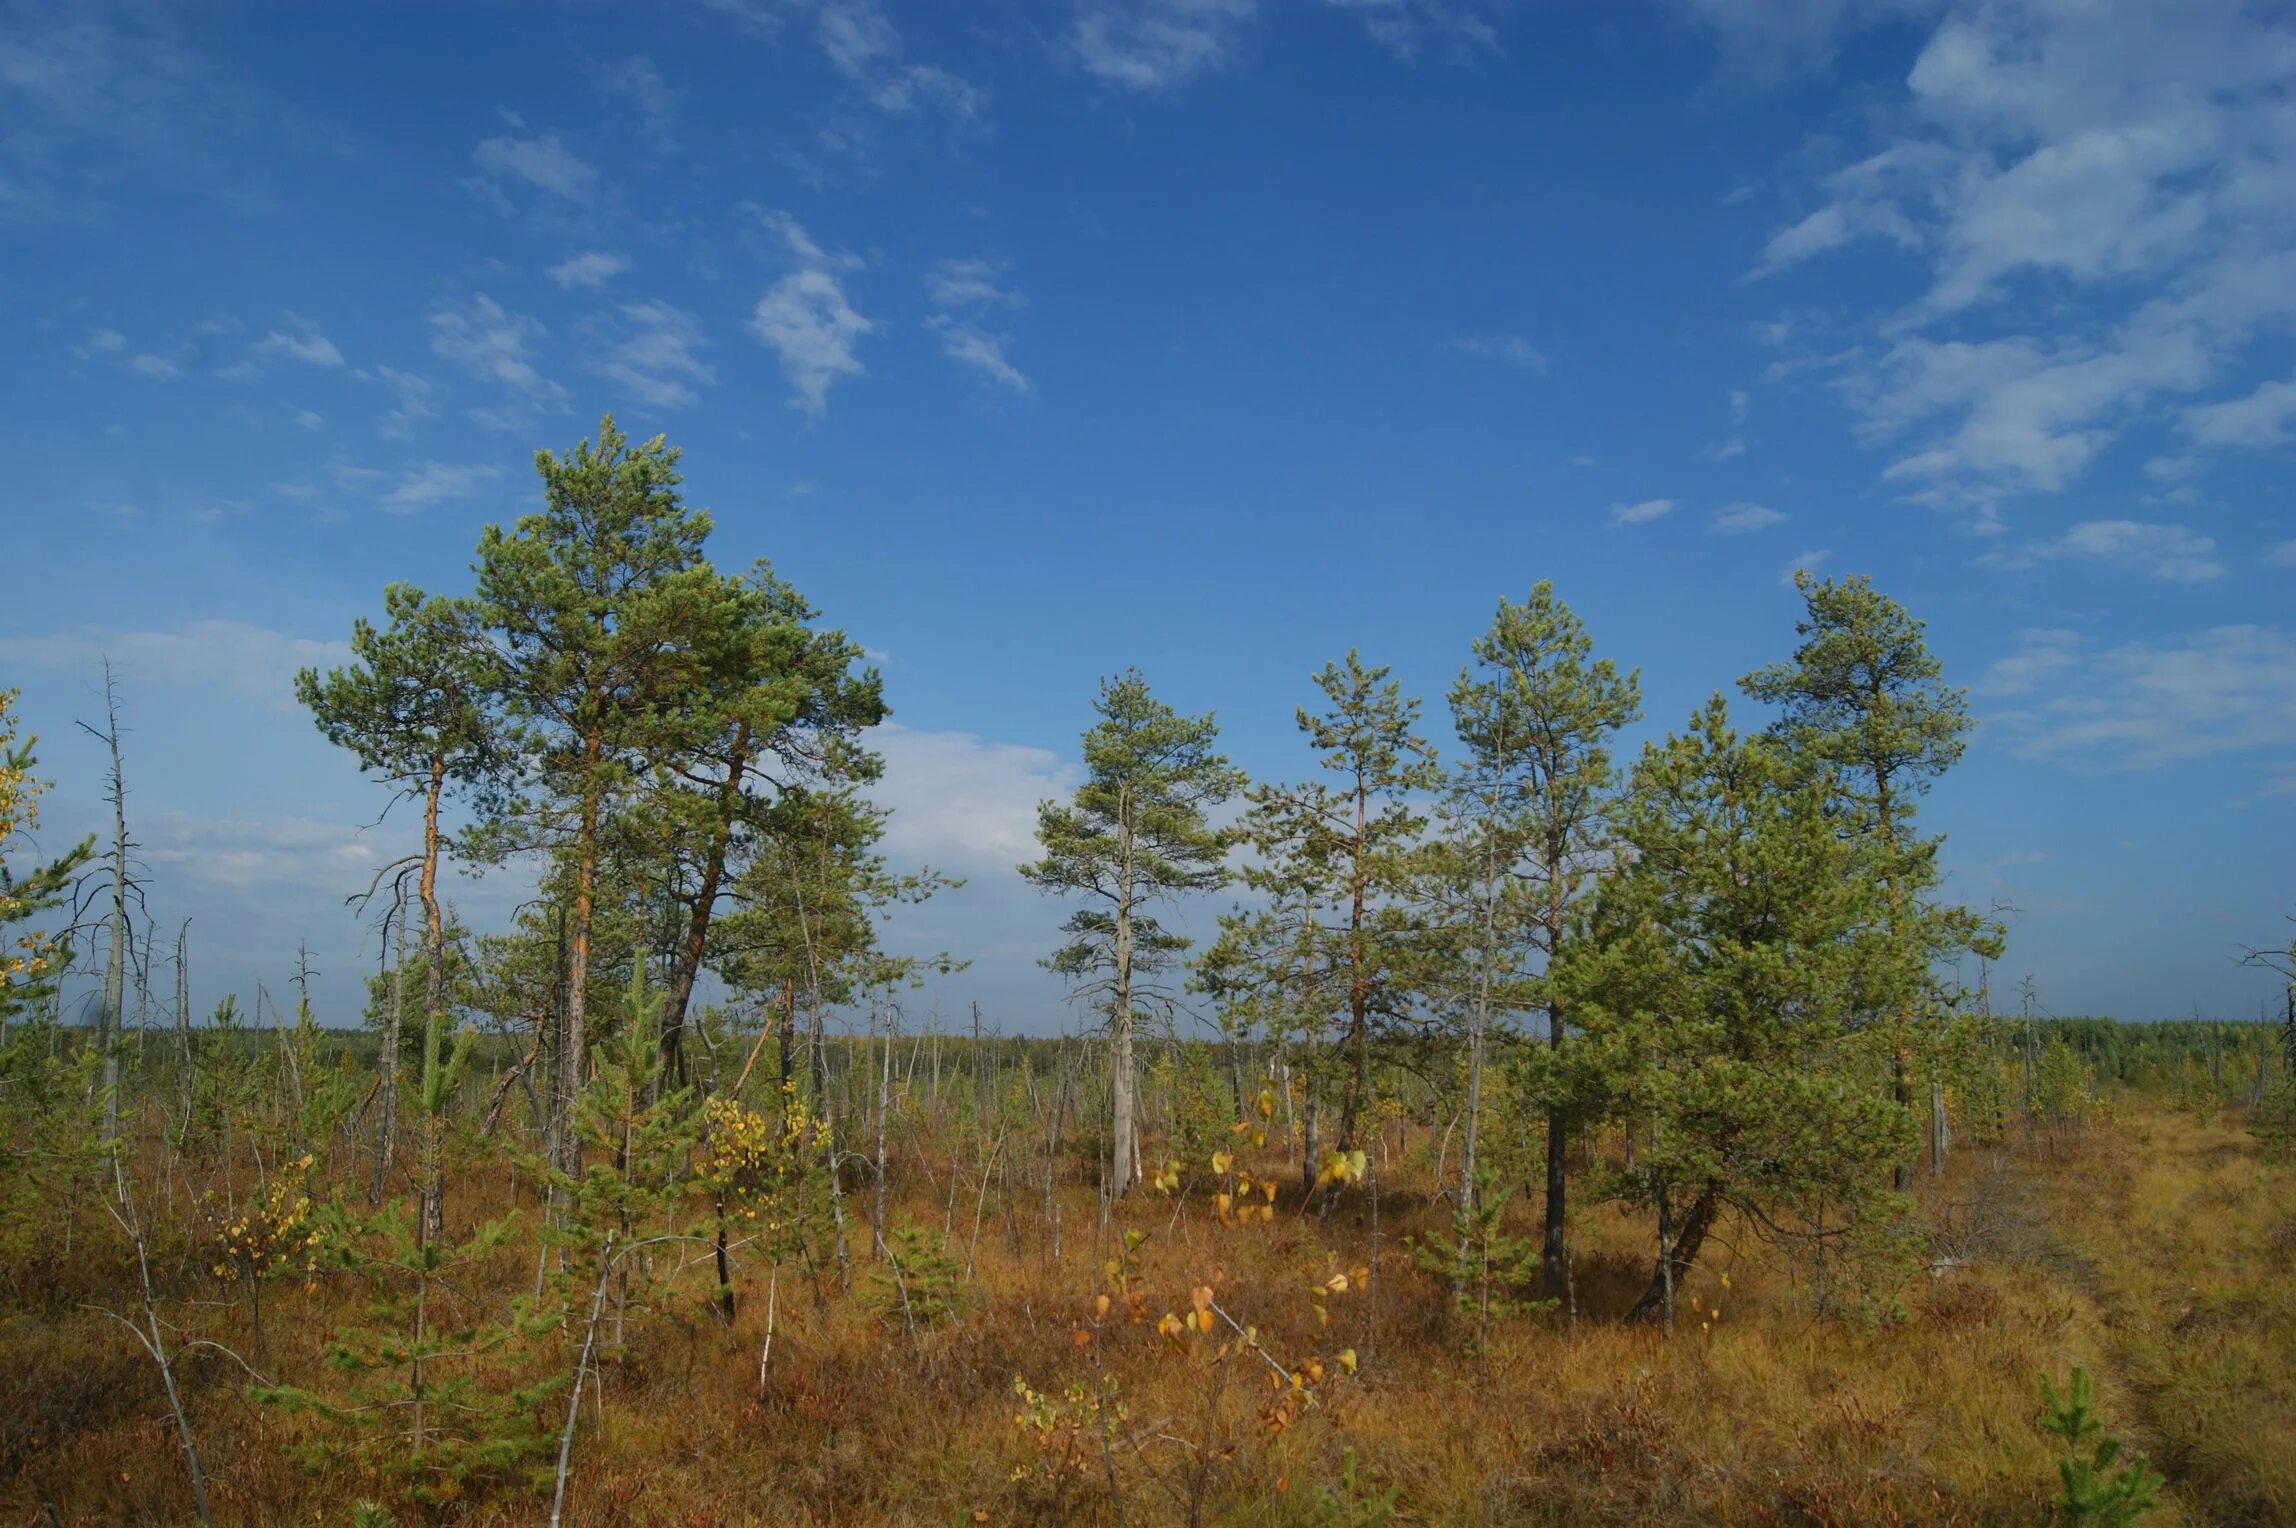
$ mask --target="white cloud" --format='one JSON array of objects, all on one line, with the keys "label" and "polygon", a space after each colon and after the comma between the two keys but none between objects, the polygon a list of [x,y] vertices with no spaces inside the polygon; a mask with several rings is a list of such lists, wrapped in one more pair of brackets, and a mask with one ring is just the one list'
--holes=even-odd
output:
[{"label": "white cloud", "polygon": [[836,278],[824,269],[806,269],[780,278],[758,302],[753,319],[753,330],[777,355],[785,376],[796,390],[792,405],[817,418],[825,413],[829,389],[840,379],[865,374],[854,350],[859,339],[873,330],[873,323],[853,309]]},{"label": "white cloud", "polygon": [[934,314],[927,324],[939,337],[944,355],[1019,393],[1031,392],[1031,382],[1009,361],[1004,352],[1004,338],[952,319],[944,314]]},{"label": "white cloud", "polygon": [[1326,5],[1358,15],[1372,39],[1396,57],[1406,61],[1418,58],[1430,44],[1444,44],[1453,59],[1463,61],[1479,55],[1502,52],[1496,30],[1477,7],[1450,0],[1325,0]]},{"label": "white cloud", "polygon": [[639,135],[655,153],[670,153],[676,149],[675,128],[681,94],[669,85],[658,67],[647,55],[638,54],[612,64],[600,66],[596,72],[597,85],[608,94],[626,100],[639,115]]},{"label": "white cloud", "polygon": [[745,203],[742,208],[766,231],[779,241],[788,256],[801,266],[831,270],[857,270],[863,263],[858,257],[842,252],[831,252],[818,243],[801,224],[784,211]]},{"label": "white cloud", "polygon": [[986,102],[986,94],[967,80],[941,67],[903,62],[903,40],[875,0],[816,0],[815,33],[818,44],[833,66],[858,88],[863,98],[882,111],[902,116],[936,106],[962,121],[976,119]]},{"label": "white cloud", "polygon": [[1079,6],[1068,36],[1070,52],[1088,73],[1106,82],[1146,93],[1174,89],[1202,74],[1233,65],[1240,50],[1242,32],[1257,14],[1256,0],[1087,0]]},{"label": "white cloud", "polygon": [[1822,66],[1831,61],[1841,41],[1857,32],[1892,21],[1925,16],[1941,8],[1942,0],[1676,0],[1677,7],[1712,28],[1720,48],[1725,76],[1742,83],[1764,83],[1794,71]]},{"label": "white cloud", "polygon": [[[2141,769],[2228,753],[2296,748],[2296,640],[2276,628],[2232,624],[2178,639],[2133,642],[2097,651],[2069,631],[2024,633],[2025,645],[1988,674],[1988,693],[2035,696],[2030,704],[1990,716],[2019,756],[2037,759],[2072,759],[2107,768]],[[1991,682],[2004,665],[2011,665],[2004,682]]]},{"label": "white cloud", "polygon": [[1456,338],[1446,341],[1446,348],[1465,354],[1506,362],[1540,373],[1545,373],[1549,366],[1548,357],[1525,337],[1511,334],[1492,334]]},{"label": "white cloud", "polygon": [[566,390],[540,373],[533,362],[533,347],[549,333],[537,319],[507,312],[485,294],[478,294],[462,305],[436,308],[428,317],[433,352],[477,378],[497,383],[513,395],[513,407],[491,411],[485,416],[473,410],[473,417],[514,426],[528,417],[528,405],[563,408]]},{"label": "white cloud", "polygon": [[303,409],[294,412],[293,420],[301,428],[312,431],[318,431],[325,428],[325,418],[313,410]]},{"label": "white cloud", "polygon": [[1979,695],[2023,695],[2033,693],[2072,669],[2078,662],[2083,639],[2078,632],[2059,628],[2036,628],[2017,632],[2016,645],[2009,653],[1993,662],[1972,688]]},{"label": "white cloud", "polygon": [[90,625],[47,634],[0,635],[0,656],[8,665],[68,674],[92,675],[107,656],[124,678],[160,681],[179,688],[218,687],[232,694],[285,709],[294,708],[293,675],[303,667],[330,668],[351,661],[347,643],[305,638],[235,620],[202,618],[172,631],[135,630]]},{"label": "white cloud", "polygon": [[924,278],[928,299],[938,308],[957,309],[973,306],[1000,306],[1014,308],[1025,306],[1026,298],[997,284],[1004,267],[984,259],[965,258],[940,261]]},{"label": "white cloud", "polygon": [[1789,587],[1793,585],[1797,574],[1804,572],[1815,572],[1834,555],[1827,549],[1810,549],[1799,552],[1781,573],[1781,582]]},{"label": "white cloud", "polygon": [[473,163],[491,176],[515,179],[571,202],[587,203],[594,197],[598,180],[598,170],[565,148],[553,134],[537,138],[498,137],[481,142],[473,152]]},{"label": "white cloud", "polygon": [[1760,530],[1786,522],[1788,517],[1782,512],[1763,505],[1746,502],[1737,502],[1725,506],[1715,511],[1709,520],[1709,529],[1724,534],[1742,534]]},{"label": "white cloud", "polygon": [[329,900],[361,887],[386,860],[386,848],[394,854],[403,846],[383,843],[361,828],[300,818],[216,819],[165,810],[147,814],[138,830],[145,837],[144,858],[170,879],[241,889],[288,887],[327,894]]},{"label": "white cloud", "polygon": [[660,302],[634,302],[621,305],[614,316],[601,325],[602,350],[593,363],[593,369],[624,387],[634,396],[655,407],[686,406],[696,401],[695,385],[714,385],[715,370],[698,356],[707,343],[693,314]]},{"label": "white cloud", "polygon": [[1960,0],[1923,6],[1819,0],[1681,0],[1730,40],[1774,44],[1777,56],[1818,63],[1844,35],[1887,18],[1937,18],[1876,151],[1818,182],[1819,206],[1773,236],[1754,274],[1772,274],[1858,241],[1881,242],[1910,255],[1927,274],[1926,292],[1880,326],[1889,348],[1877,363],[1852,357],[1843,380],[1873,442],[1910,437],[1887,472],[1916,501],[1988,507],[2004,494],[2063,491],[2127,428],[2173,407],[2200,446],[2279,444],[2296,394],[2243,379],[2240,397],[2211,401],[2261,336],[2296,322],[2296,115],[2286,105],[2296,72],[2285,24],[2246,0]]},{"label": "white cloud", "polygon": [[144,377],[156,380],[171,380],[181,375],[182,367],[174,360],[151,353],[139,353],[130,357],[126,364],[129,369]]},{"label": "white cloud", "polygon": [[249,349],[249,357],[259,361],[285,359],[324,368],[340,368],[344,363],[343,357],[334,343],[309,322],[289,315],[293,333],[274,329]]},{"label": "white cloud", "polygon": [[593,290],[601,288],[614,278],[630,269],[632,263],[621,253],[602,251],[589,251],[574,255],[547,270],[548,277],[564,290]]},{"label": "white cloud", "polygon": [[2216,558],[2215,539],[2182,526],[2110,519],[2077,523],[2055,540],[1993,551],[1977,559],[1978,565],[2006,571],[2023,571],[2048,560],[2089,559],[2138,568],[2169,582],[2198,582],[2218,578],[2226,569]]},{"label": "white cloud", "polygon": [[872,794],[879,804],[893,808],[885,843],[890,854],[901,863],[929,863],[962,873],[1009,877],[1017,865],[1039,855],[1035,834],[1039,801],[1071,795],[1080,779],[1075,767],[1047,749],[986,740],[967,733],[919,731],[890,723],[871,732],[870,741],[886,758],[885,775]]},{"label": "white cloud", "polygon": [[396,438],[405,436],[418,421],[436,416],[429,400],[433,385],[425,378],[385,366],[376,366],[373,377],[383,382],[394,393],[394,406],[377,421],[377,432],[387,438]]},{"label": "white cloud", "polygon": [[928,300],[943,311],[929,316],[927,326],[939,337],[944,355],[1019,393],[1029,393],[1032,385],[1004,353],[1009,337],[992,332],[960,314],[979,308],[1017,308],[1025,306],[1026,298],[999,285],[1001,267],[980,258],[943,260],[924,278]]},{"label": "white cloud", "polygon": [[2199,444],[2213,446],[2232,446],[2261,449],[2287,444],[2291,438],[2291,425],[2296,423],[2296,381],[2274,380],[2262,383],[2247,396],[2184,410],[2183,426]]},{"label": "white cloud", "polygon": [[451,465],[434,461],[421,461],[405,469],[398,483],[380,496],[379,503],[388,511],[398,514],[410,514],[436,503],[473,497],[483,487],[501,475],[501,468],[491,464]]},{"label": "white cloud", "polygon": [[89,332],[82,353],[112,353],[125,349],[127,342],[125,336],[115,329],[100,328]]},{"label": "white cloud", "polygon": [[174,7],[53,3],[9,5],[0,21],[0,149],[0,224],[99,223],[130,196],[152,188],[233,199],[245,204],[259,196],[246,183],[258,155],[248,152],[247,139],[258,131],[297,137],[308,127],[276,102],[260,101],[234,83],[246,70],[220,66],[191,44],[199,29]]},{"label": "white cloud", "polygon": [[2279,542],[2266,556],[2266,562],[2274,566],[2296,568],[2296,539]]},{"label": "white cloud", "polygon": [[1611,521],[1615,525],[1642,524],[1657,520],[1671,512],[1676,506],[1677,501],[1670,499],[1652,499],[1633,503],[1614,503],[1607,512]]}]

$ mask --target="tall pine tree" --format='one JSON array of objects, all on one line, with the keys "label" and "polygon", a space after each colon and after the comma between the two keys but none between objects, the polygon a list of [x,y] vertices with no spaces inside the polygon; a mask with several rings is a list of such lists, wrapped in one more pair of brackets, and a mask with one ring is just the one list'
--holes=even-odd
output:
[{"label": "tall pine tree", "polygon": [[[659,437],[635,446],[605,417],[595,443],[585,440],[567,454],[536,453],[546,507],[520,519],[510,533],[488,525],[478,547],[476,599],[500,664],[502,699],[539,786],[498,818],[492,841],[498,851],[549,847],[563,854],[568,879],[567,971],[558,1072],[559,1095],[571,1101],[584,1087],[585,1030],[602,843],[609,815],[645,773],[690,741],[689,715],[707,692],[709,637],[723,613],[723,582],[702,555],[711,519],[684,506],[679,495],[678,452]],[[579,1152],[575,1137],[561,1130],[555,1154],[562,1170],[575,1171]]]},{"label": "tall pine tree", "polygon": [[1145,1008],[1170,1012],[1179,994],[1149,979],[1174,964],[1189,942],[1150,913],[1150,905],[1183,893],[1212,891],[1226,882],[1225,856],[1237,835],[1211,825],[1208,813],[1243,787],[1245,777],[1212,749],[1218,732],[1211,716],[1185,717],[1154,697],[1137,670],[1104,680],[1094,706],[1099,719],[1082,737],[1087,778],[1068,805],[1046,800],[1039,808],[1037,834],[1044,858],[1019,867],[1021,874],[1046,892],[1090,899],[1061,925],[1068,939],[1047,964],[1072,982],[1078,996],[1105,1009],[1110,1044],[1112,1153],[1109,1192],[1120,1196],[1142,1177],[1136,1138],[1133,1038],[1136,1015]]}]

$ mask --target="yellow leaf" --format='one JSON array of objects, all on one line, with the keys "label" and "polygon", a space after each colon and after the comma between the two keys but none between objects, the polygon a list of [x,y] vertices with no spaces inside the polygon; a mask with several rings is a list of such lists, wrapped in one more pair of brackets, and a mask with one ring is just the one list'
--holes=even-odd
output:
[{"label": "yellow leaf", "polygon": [[1357,1368],[1357,1356],[1354,1349],[1348,1348],[1340,1351],[1336,1356],[1336,1360],[1344,1371],[1351,1375],[1355,1373]]},{"label": "yellow leaf", "polygon": [[1213,1152],[1211,1159],[1211,1168],[1215,1174],[1224,1175],[1229,1172],[1233,1164],[1233,1158],[1231,1154],[1224,1151]]}]

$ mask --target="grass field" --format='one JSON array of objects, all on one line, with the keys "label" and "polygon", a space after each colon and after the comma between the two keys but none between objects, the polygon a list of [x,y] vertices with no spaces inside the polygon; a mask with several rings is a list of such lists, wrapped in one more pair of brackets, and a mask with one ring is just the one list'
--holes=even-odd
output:
[{"label": "grass field", "polygon": [[[2089,1368],[2108,1424],[2168,1477],[2156,1523],[2296,1521],[2296,1174],[2264,1163],[2238,1120],[2131,1097],[2078,1133],[2011,1149],[1965,1149],[1919,1195],[1949,1255],[1907,1284],[1902,1319],[1815,1319],[1805,1266],[1731,1226],[1690,1276],[1674,1333],[1618,1319],[1649,1274],[1648,1219],[1594,1208],[1575,1220],[1577,1312],[1500,1314],[1478,1347],[1439,1280],[1415,1269],[1403,1239],[1449,1220],[1427,1197],[1436,1140],[1392,1129],[1378,1147],[1377,1257],[1370,1195],[1358,1189],[1320,1219],[1288,1179],[1266,1224],[1219,1225],[1204,1194],[1133,1194],[1104,1238],[1089,1185],[1061,1188],[1059,1257],[1040,1189],[923,1152],[892,1178],[889,1219],[951,1249],[958,1320],[910,1330],[869,1288],[862,1229],[847,1293],[829,1269],[735,1263],[736,1319],[720,1319],[704,1248],[661,1248],[652,1309],[629,1321],[581,1409],[566,1520],[665,1523],[1233,1522],[1238,1523],[2035,1523],[2048,1521],[2058,1445],[2039,1429],[2041,1376]],[[179,1522],[191,1514],[183,1461],[154,1363],[97,1304],[134,1315],[121,1239],[91,1195],[14,1274],[0,1333],[0,1498],[10,1522]],[[322,1375],[324,1335],[360,1319],[363,1282],[341,1274],[266,1284],[260,1336],[239,1289],[203,1278],[179,1248],[162,1308],[189,1333],[221,1345],[188,1350],[177,1365],[219,1520],[345,1522],[370,1498],[399,1521],[536,1522],[547,1516],[547,1491],[475,1486],[428,1510],[346,1462],[297,1462],[297,1445],[331,1436],[321,1423],[253,1404],[237,1355],[291,1381]],[[1279,1393],[1260,1354],[1157,1328],[1201,1287],[1286,1364],[1322,1357],[1324,1377],[1274,1430],[1265,1413]],[[497,1307],[534,1281],[536,1248],[520,1235],[445,1297],[451,1306]],[[476,1164],[453,1180],[449,1227],[514,1207],[512,1171]],[[530,1369],[571,1368],[580,1312],[531,1350]],[[1140,1233],[1129,1259],[1137,1321],[1105,1268],[1124,1228]],[[1325,1325],[1307,1291],[1352,1268],[1370,1276],[1324,1297]],[[146,1165],[147,1215],[165,1206],[166,1174]]]}]

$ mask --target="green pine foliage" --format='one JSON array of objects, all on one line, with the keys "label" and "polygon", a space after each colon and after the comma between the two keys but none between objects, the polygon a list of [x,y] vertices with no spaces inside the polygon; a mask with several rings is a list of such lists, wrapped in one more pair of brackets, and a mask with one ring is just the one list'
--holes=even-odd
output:
[{"label": "green pine foliage", "polygon": [[2157,1504],[2158,1490],[2165,1482],[2141,1452],[2122,1462],[2122,1440],[2106,1433],[2095,1414],[2093,1386],[2086,1369],[2074,1367],[2066,1390],[2061,1396],[2049,1375],[2042,1378],[2044,1405],[2043,1428],[2063,1440],[2066,1452],[2059,1463],[2060,1493],[2053,1503],[2055,1520],[2075,1528],[2126,1528],[2141,1521]]},{"label": "green pine foliage", "polygon": [[1599,893],[1587,938],[1573,942],[1556,971],[1584,1033],[1574,1052],[1580,1088],[1600,1093],[1609,1112],[1636,1133],[1635,1167],[1612,1175],[1610,1195],[1655,1206],[1665,1251],[1636,1312],[1655,1317],[1691,1266],[1722,1213],[1735,1209],[1764,1232],[1822,1247],[1846,1226],[1887,1214],[1886,1170],[1911,1147],[1911,1119],[1876,1087],[1888,1064],[1885,1036],[1851,1021],[1861,974],[1859,933],[1881,916],[1882,891],[1867,867],[1865,842],[1839,833],[1825,794],[1777,737],[1737,734],[1718,695],[1676,736],[1645,748],[1614,817],[1626,853]]},{"label": "green pine foliage", "polygon": [[[341,1455],[403,1482],[416,1499],[439,1505],[486,1486],[530,1482],[548,1450],[549,1430],[542,1406],[561,1381],[524,1379],[539,1323],[518,1306],[488,1314],[468,1295],[474,1274],[508,1243],[516,1227],[512,1216],[481,1224],[459,1240],[433,1233],[422,1210],[395,1199],[373,1215],[358,1214],[339,1201],[324,1208],[317,1225],[333,1274],[360,1280],[372,1289],[367,1323],[338,1330],[324,1351],[332,1383],[258,1385],[257,1402],[320,1418],[332,1433],[307,1449],[313,1464]],[[425,1041],[425,1066],[415,1102],[426,1158],[470,1058],[472,1036],[466,1031],[447,1041],[442,1018],[434,1018]]]}]

